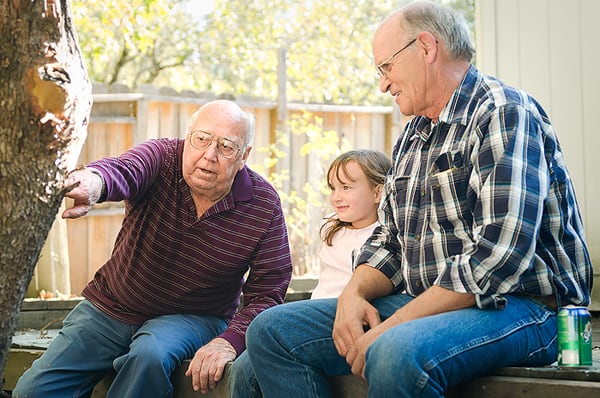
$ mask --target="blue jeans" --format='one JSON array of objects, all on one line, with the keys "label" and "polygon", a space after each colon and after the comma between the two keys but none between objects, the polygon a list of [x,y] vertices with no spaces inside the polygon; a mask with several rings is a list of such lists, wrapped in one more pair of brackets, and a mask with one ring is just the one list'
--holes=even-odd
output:
[{"label": "blue jeans", "polygon": [[43,355],[21,377],[12,393],[13,398],[35,397],[40,398],[89,397],[94,387],[107,372],[114,368],[116,375],[106,397],[130,398],[139,397],[172,397],[173,389],[170,379],[171,372],[186,359],[192,357],[198,348],[210,341],[225,329],[227,322],[219,317],[183,314],[165,315],[151,319],[140,325],[126,324],[106,315],[85,299],[76,306],[64,320],[62,329]]},{"label": "blue jeans", "polygon": [[228,386],[231,398],[262,398],[260,387],[254,373],[248,352],[246,350],[231,364],[228,376]]},{"label": "blue jeans", "polygon": [[[366,356],[365,376],[368,382],[369,398],[392,398],[443,397],[447,389],[503,366],[540,366],[553,363],[557,357],[557,323],[555,310],[523,296],[507,296],[507,307],[502,310],[484,310],[472,308],[449,312],[416,320],[395,326],[384,333],[369,347]],[[332,396],[327,380],[328,376],[351,374],[351,370],[344,358],[338,355],[331,337],[336,308],[336,298],[295,302],[273,307],[258,315],[247,330],[247,349],[252,367],[265,398],[284,397],[323,398]],[[408,296],[399,294],[378,299],[373,303],[384,320],[412,299]]]}]

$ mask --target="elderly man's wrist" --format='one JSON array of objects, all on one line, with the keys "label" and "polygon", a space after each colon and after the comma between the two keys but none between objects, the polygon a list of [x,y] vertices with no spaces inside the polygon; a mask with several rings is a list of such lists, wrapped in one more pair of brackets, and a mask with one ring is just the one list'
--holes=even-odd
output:
[{"label": "elderly man's wrist", "polygon": [[100,203],[106,200],[107,194],[107,189],[105,180],[101,172],[100,171],[93,168],[86,168],[86,169],[99,177],[101,182],[101,188],[99,197],[97,203]]}]

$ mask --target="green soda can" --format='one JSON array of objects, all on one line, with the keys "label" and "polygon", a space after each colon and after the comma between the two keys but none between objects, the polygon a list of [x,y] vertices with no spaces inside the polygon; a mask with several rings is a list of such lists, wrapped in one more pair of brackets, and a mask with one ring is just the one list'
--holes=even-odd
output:
[{"label": "green soda can", "polygon": [[592,366],[592,330],[591,317],[589,311],[584,307],[574,306],[570,305],[565,307],[561,307],[558,313],[558,342],[559,346],[558,361],[559,366]]}]

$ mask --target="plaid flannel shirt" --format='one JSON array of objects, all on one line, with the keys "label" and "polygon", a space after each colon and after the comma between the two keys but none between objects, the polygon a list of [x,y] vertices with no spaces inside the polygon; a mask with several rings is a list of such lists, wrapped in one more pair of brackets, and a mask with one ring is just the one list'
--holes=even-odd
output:
[{"label": "plaid flannel shirt", "polygon": [[431,286],[436,285],[458,292],[475,294],[478,308],[501,308],[506,304],[502,294],[558,295],[561,304],[589,305],[593,274],[575,194],[556,135],[548,117],[538,103],[524,92],[504,85],[496,79],[483,75],[472,66],[435,124],[425,117],[416,117],[408,123],[393,152],[394,165],[387,178],[379,213],[380,226],[354,257],[356,265],[367,264],[380,270],[391,280],[397,290],[416,296]]}]

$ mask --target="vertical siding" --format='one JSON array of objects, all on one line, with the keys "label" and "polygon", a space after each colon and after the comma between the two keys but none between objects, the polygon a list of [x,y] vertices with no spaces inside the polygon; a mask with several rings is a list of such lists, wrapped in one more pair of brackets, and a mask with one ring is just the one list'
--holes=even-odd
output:
[{"label": "vertical siding", "polygon": [[597,19],[600,14],[600,3],[596,0],[586,0],[580,2],[579,13],[580,22],[578,28],[580,35],[578,43],[571,43],[579,46],[582,52],[581,57],[580,69],[572,71],[575,77],[580,76],[581,82],[581,128],[583,132],[582,153],[585,174],[582,183],[582,188],[578,192],[580,199],[584,205],[586,229],[596,275],[595,284],[595,309],[600,311],[600,208],[599,204],[600,192],[600,179],[598,175],[600,154],[600,130],[598,120],[600,112],[600,24]]},{"label": "vertical siding", "polygon": [[[593,263],[600,264],[600,211],[596,203],[600,192],[600,179],[595,175],[597,152],[600,142],[596,120],[600,102],[598,94],[600,87],[599,71],[600,67],[600,27],[596,16],[600,14],[600,2],[593,0],[574,0],[570,1],[550,0],[477,0],[477,64],[483,72],[495,75],[507,83],[522,88],[534,96],[548,112],[554,124],[572,176],[585,224],[588,243]],[[593,309],[600,309],[600,294],[595,293]],[[596,286],[600,281],[600,269],[596,268]]]}]

